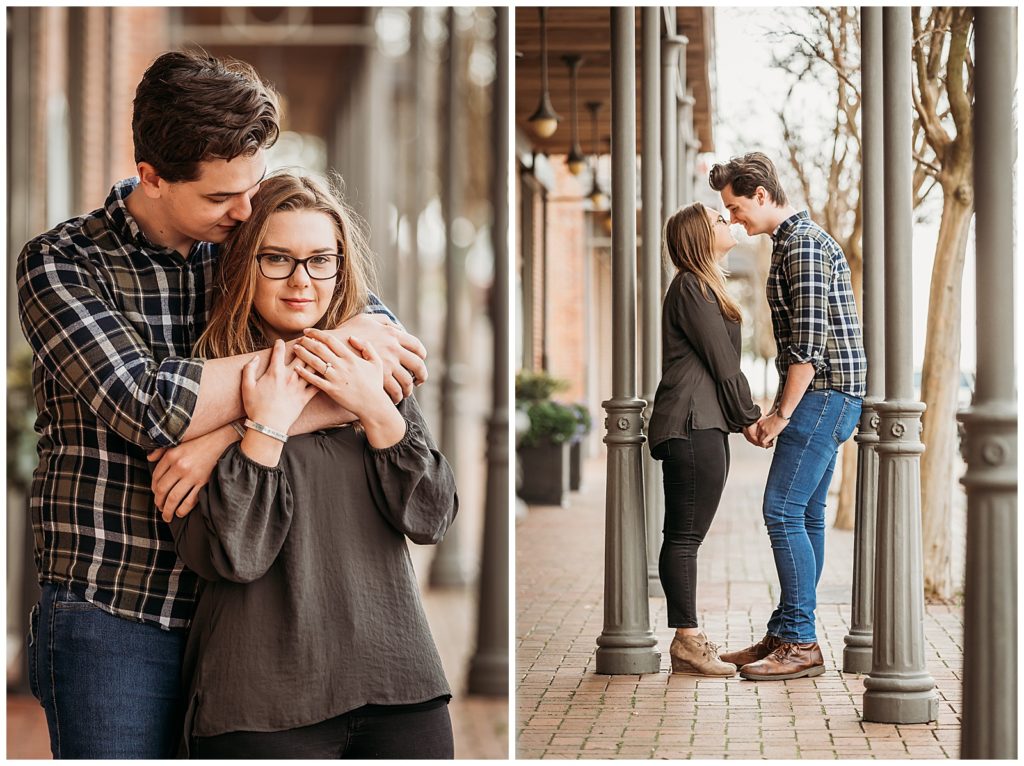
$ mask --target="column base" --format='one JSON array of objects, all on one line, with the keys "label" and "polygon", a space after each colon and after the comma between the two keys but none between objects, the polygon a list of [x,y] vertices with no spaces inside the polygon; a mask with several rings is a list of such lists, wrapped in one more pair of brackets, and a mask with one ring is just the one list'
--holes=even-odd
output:
[{"label": "column base", "polygon": [[635,646],[599,646],[596,652],[596,665],[595,669],[598,674],[611,675],[633,675],[659,673],[661,654],[654,648],[655,640],[653,634],[650,634],[650,646],[643,647]]},{"label": "column base", "polygon": [[938,702],[934,691],[912,692],[866,690],[863,699],[863,712],[862,719],[867,722],[902,724],[928,723],[938,720]]},{"label": "column base", "polygon": [[507,652],[494,652],[492,653],[478,653],[472,658],[468,674],[467,691],[471,694],[479,694],[491,696],[508,696],[508,679],[509,662]]},{"label": "column base", "polygon": [[872,633],[860,634],[851,633],[843,638],[846,644],[843,654],[843,673],[865,674],[870,672],[872,664]]}]

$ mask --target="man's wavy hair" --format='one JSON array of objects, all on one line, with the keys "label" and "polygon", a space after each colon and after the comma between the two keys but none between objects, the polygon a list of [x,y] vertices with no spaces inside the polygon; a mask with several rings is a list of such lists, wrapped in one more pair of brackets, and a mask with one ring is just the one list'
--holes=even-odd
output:
[{"label": "man's wavy hair", "polygon": [[720,192],[727,186],[731,185],[733,195],[750,198],[755,195],[757,187],[764,187],[770,199],[777,205],[782,206],[788,204],[788,199],[781,185],[775,166],[765,154],[758,152],[752,152],[741,156],[732,158],[727,163],[714,165],[710,170],[709,181],[711,188]]},{"label": "man's wavy hair", "polygon": [[217,59],[204,51],[168,52],[157,58],[146,71],[136,90],[132,121],[135,161],[152,164],[160,177],[169,182],[193,181],[199,177],[199,163],[215,159],[229,160],[242,156],[251,156],[261,149],[272,147],[279,135],[279,98],[273,87],[263,82],[252,66],[241,61]]}]

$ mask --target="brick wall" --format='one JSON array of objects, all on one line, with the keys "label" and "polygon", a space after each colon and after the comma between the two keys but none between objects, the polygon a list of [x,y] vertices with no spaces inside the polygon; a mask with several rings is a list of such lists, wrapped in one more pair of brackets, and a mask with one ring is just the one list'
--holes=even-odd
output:
[{"label": "brick wall", "polygon": [[585,271],[588,257],[586,252],[585,217],[581,199],[582,190],[576,178],[567,169],[561,156],[551,159],[556,176],[556,186],[549,196],[547,236],[547,262],[545,272],[548,288],[548,318],[547,359],[549,371],[552,375],[570,380],[571,388],[558,397],[566,401],[582,401],[584,397],[587,347],[585,341]]}]

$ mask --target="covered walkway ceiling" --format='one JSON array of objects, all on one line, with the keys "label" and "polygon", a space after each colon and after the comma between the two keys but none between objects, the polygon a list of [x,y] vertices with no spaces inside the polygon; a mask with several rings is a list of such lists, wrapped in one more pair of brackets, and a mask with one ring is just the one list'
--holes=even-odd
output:
[{"label": "covered walkway ceiling", "polygon": [[[541,51],[539,10],[534,7],[520,7],[515,13],[515,107],[516,125],[530,138],[537,150],[550,154],[568,154],[571,142],[570,115],[570,79],[568,66],[562,60],[562,55],[575,53],[583,56],[578,83],[578,115],[580,143],[585,155],[592,152],[590,115],[585,107],[586,101],[603,101],[598,121],[598,152],[607,153],[605,138],[611,135],[611,37],[609,8],[549,7],[547,13],[549,89],[552,105],[561,118],[556,133],[547,139],[539,138],[531,129],[527,120],[537,107],[541,90]],[[692,86],[695,99],[694,123],[701,151],[713,151],[712,125],[714,78],[714,10],[706,7],[677,7],[677,33],[688,38],[686,57],[687,81]],[[640,48],[641,32],[641,10],[636,10],[637,36],[637,132],[638,152],[641,148],[640,117],[642,113]],[[662,22],[666,24],[666,13],[662,12]]]}]

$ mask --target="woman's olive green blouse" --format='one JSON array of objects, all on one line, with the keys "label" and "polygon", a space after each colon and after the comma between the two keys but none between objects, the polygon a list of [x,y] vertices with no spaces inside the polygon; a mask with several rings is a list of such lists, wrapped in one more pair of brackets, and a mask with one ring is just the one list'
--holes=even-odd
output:
[{"label": "woman's olive green blouse", "polygon": [[688,439],[691,430],[718,429],[727,432],[739,432],[744,427],[757,421],[761,414],[759,407],[753,403],[748,382],[740,368],[741,337],[739,324],[725,318],[713,293],[704,296],[698,278],[689,271],[680,271],[671,283],[663,305],[662,328],[662,379],[658,387],[648,429],[648,442],[651,449],[672,438]]}]

